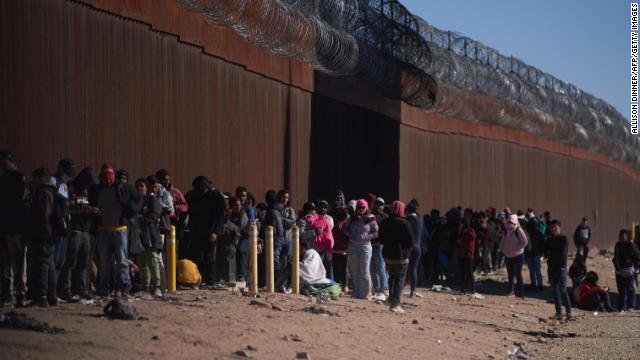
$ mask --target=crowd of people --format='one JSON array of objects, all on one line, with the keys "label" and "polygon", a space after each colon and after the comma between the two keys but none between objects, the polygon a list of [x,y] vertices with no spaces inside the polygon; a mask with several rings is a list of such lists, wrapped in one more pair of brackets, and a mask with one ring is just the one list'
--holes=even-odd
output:
[{"label": "crowd of people", "polygon": [[[261,250],[267,229],[273,229],[273,251],[278,291],[289,292],[288,272],[291,261],[301,261],[302,286],[323,287],[340,285],[342,291],[360,299],[387,300],[391,311],[402,313],[401,295],[407,281],[411,297],[421,297],[418,286],[447,285],[469,295],[476,292],[475,274],[487,274],[505,266],[508,275],[507,296],[520,297],[543,290],[542,260],[547,259],[547,279],[552,290],[557,320],[572,319],[572,304],[585,309],[615,310],[609,298],[609,289],[598,286],[598,273],[586,270],[592,232],[585,217],[572,234],[576,253],[572,266],[568,266],[569,239],[562,233],[562,223],[548,212],[539,217],[533,209],[512,212],[510,208],[477,210],[454,207],[442,215],[437,208],[422,216],[418,200],[388,202],[372,193],[349,201],[343,191],[336,190],[334,199],[307,201],[300,212],[291,207],[289,190],[268,190],[260,204],[247,188],[238,185],[233,194],[216,189],[208,178],[199,175],[192,182],[192,188],[185,194],[172,184],[169,171],[162,169],[133,181],[126,170],[118,170],[107,162],[97,172],[89,166],[77,171],[73,159],[61,159],[54,174],[46,168],[34,169],[29,180],[18,170],[14,151],[0,151],[0,214],[2,286],[0,295],[4,306],[55,306],[60,301],[81,301],[95,297],[126,296],[140,291],[161,297],[166,289],[166,241],[173,225],[177,231],[180,285],[207,288],[224,287],[227,281],[248,281],[249,225],[256,225]],[[621,230],[614,251],[613,262],[619,294],[619,311],[635,308],[639,242],[632,242],[629,230]],[[292,232],[296,226],[298,230],[302,250],[300,259],[291,259]],[[264,252],[260,250],[258,286],[265,286]],[[531,282],[525,287],[522,271],[526,262]],[[570,277],[573,283],[569,292],[566,280]]]}]

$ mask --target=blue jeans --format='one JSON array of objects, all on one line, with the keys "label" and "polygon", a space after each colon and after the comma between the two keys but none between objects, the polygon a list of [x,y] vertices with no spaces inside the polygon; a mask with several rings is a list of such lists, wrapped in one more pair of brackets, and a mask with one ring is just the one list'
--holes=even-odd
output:
[{"label": "blue jeans", "polygon": [[128,257],[128,244],[127,231],[105,231],[99,230],[97,237],[97,247],[99,259],[98,278],[98,295],[103,296],[108,296],[110,280],[114,279],[115,284],[122,290],[126,290],[131,285],[129,266],[126,261]]},{"label": "blue jeans", "polygon": [[529,256],[525,259],[527,259],[527,263],[530,275],[530,280],[532,288],[536,287],[541,288],[543,287],[543,280],[541,270],[541,256]]},{"label": "blue jeans", "polygon": [[567,270],[568,269],[564,268],[559,271],[549,271],[548,275],[552,290],[553,290],[553,297],[555,304],[556,314],[562,314],[562,303],[564,302],[565,307],[567,315],[570,315],[572,311],[572,305],[567,290]]},{"label": "blue jeans", "polygon": [[619,296],[619,305],[618,309],[626,311],[630,308],[635,308],[636,304],[636,287],[634,277],[632,276],[625,278],[617,274],[616,275],[616,282],[618,290]]},{"label": "blue jeans", "polygon": [[65,263],[68,248],[69,238],[67,237],[58,237],[55,247],[54,261],[55,269],[54,268],[55,274],[55,279],[57,283]]},{"label": "blue jeans", "polygon": [[371,269],[370,269],[372,278],[373,290],[376,293],[381,293],[389,289],[388,284],[387,270],[385,268],[385,263],[382,254],[383,244],[378,246],[372,246]]},{"label": "blue jeans", "polygon": [[370,243],[360,244],[350,242],[348,250],[348,259],[352,282],[353,297],[363,299],[367,297],[369,293],[369,287],[371,279],[370,272],[370,264],[372,253],[372,247]]},{"label": "blue jeans", "polygon": [[405,264],[387,264],[386,267],[389,273],[389,284],[390,286],[389,303],[391,307],[395,306],[400,305],[401,301],[401,297],[404,286],[408,264],[404,263]]}]

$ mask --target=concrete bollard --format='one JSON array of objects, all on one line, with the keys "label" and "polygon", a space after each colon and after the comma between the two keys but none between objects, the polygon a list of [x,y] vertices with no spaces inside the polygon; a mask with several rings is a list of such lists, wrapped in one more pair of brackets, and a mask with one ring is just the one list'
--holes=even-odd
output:
[{"label": "concrete bollard", "polygon": [[274,293],[275,289],[274,280],[274,257],[273,253],[274,249],[274,239],[273,230],[274,230],[272,226],[267,226],[265,233],[265,263],[266,285],[266,291],[269,293]]},{"label": "concrete bollard", "polygon": [[251,225],[249,231],[249,238],[250,243],[249,256],[249,289],[251,293],[258,294],[258,259],[257,246],[258,242],[257,225]]},{"label": "concrete bollard", "polygon": [[175,292],[176,290],[176,234],[176,230],[175,226],[170,226],[170,232],[167,243],[167,288],[168,292]]},{"label": "concrete bollard", "polygon": [[292,248],[291,271],[291,286],[293,294],[300,294],[299,271],[299,254],[300,250],[299,235],[299,228],[295,224],[292,228]]}]

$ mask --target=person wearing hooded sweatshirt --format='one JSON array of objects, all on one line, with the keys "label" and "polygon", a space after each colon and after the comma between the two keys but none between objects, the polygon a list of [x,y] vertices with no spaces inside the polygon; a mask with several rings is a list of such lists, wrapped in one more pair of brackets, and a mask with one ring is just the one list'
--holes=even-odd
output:
[{"label": "person wearing hooded sweatshirt", "polygon": [[265,199],[268,206],[264,221],[261,226],[260,233],[262,239],[266,239],[265,235],[268,226],[273,227],[273,251],[275,275],[277,277],[282,271],[281,262],[280,258],[282,254],[283,247],[285,246],[285,234],[283,222],[283,215],[284,207],[282,203],[278,202],[277,193],[273,190],[269,190],[265,195]]},{"label": "person wearing hooded sweatshirt", "polygon": [[411,251],[409,267],[410,291],[410,298],[417,297],[423,297],[416,292],[418,281],[418,267],[420,263],[421,251],[421,244],[424,232],[424,224],[422,218],[418,215],[419,203],[414,199],[406,206],[405,210],[406,220],[410,223],[413,233],[413,246]]},{"label": "person wearing hooded sweatshirt", "polygon": [[512,214],[507,219],[506,228],[506,232],[502,237],[500,244],[500,248],[505,257],[508,276],[509,291],[508,296],[515,296],[523,297],[524,288],[523,284],[522,269],[524,261],[524,249],[527,245],[528,241],[527,236],[519,225],[518,215]]},{"label": "person wearing hooded sweatshirt", "polygon": [[414,246],[414,232],[408,220],[402,216],[405,212],[405,204],[397,200],[392,203],[390,216],[380,224],[379,238],[383,248],[383,255],[389,275],[389,303],[391,312],[403,313],[405,311],[400,307],[401,301],[401,297],[410,260],[410,255]]},{"label": "person wearing hooded sweatshirt", "polygon": [[333,225],[324,214],[314,212],[306,215],[306,220],[308,229],[314,231],[315,235],[313,239],[314,247],[321,257],[324,268],[326,272],[326,276],[333,281],[333,274],[332,263],[334,240],[332,232]]},{"label": "person wearing hooded sweatshirt", "polygon": [[98,275],[98,295],[107,297],[109,292],[109,282],[115,271],[117,286],[122,295],[127,295],[131,287],[131,281],[129,269],[128,250],[128,224],[131,218],[135,217],[142,208],[144,200],[138,191],[130,183],[120,181],[116,183],[116,178],[113,166],[105,163],[101,168],[99,185],[90,189],[89,201],[91,206],[100,209],[96,220],[97,230],[97,249],[99,258]]},{"label": "person wearing hooded sweatshirt", "polygon": [[217,279],[216,268],[216,262],[218,242],[218,238],[222,235],[225,219],[225,206],[224,199],[221,193],[214,188],[208,179],[204,176],[198,176],[192,182],[192,190],[187,198],[189,205],[189,212],[188,229],[191,235],[191,240],[189,246],[189,259],[195,262],[202,273],[205,281],[208,285],[213,285]]},{"label": "person wearing hooded sweatshirt", "polygon": [[47,169],[42,168],[34,171],[34,181],[35,191],[32,198],[32,206],[30,210],[30,220],[29,224],[31,264],[36,268],[29,273],[35,278],[30,282],[34,288],[32,292],[33,298],[32,304],[40,307],[57,306],[55,267],[54,261],[56,240],[67,233],[67,226],[64,218],[68,216],[66,199],[57,192],[55,180]]},{"label": "person wearing hooded sweatshirt", "polygon": [[368,203],[363,199],[356,201],[356,208],[354,216],[349,219],[342,229],[349,239],[348,260],[352,280],[353,296],[360,299],[366,299],[370,294],[370,286],[371,282],[370,269],[370,263],[372,252],[371,241],[378,237],[378,225],[373,215],[368,212]]},{"label": "person wearing hooded sweatshirt", "polygon": [[621,311],[629,311],[627,310],[636,306],[636,287],[634,279],[635,270],[640,263],[640,257],[638,252],[630,241],[630,230],[622,229],[619,233],[619,238],[614,249],[614,256],[612,260],[615,268],[615,275],[619,296],[619,305],[618,309]]},{"label": "person wearing hooded sweatshirt", "polygon": [[135,185],[137,189],[144,197],[144,205],[141,211],[140,228],[140,241],[144,249],[142,253],[138,254],[137,259],[140,272],[140,278],[144,291],[151,291],[155,297],[162,297],[162,291],[160,287],[161,277],[160,273],[161,269],[161,253],[164,248],[159,225],[160,218],[163,211],[162,205],[156,193],[159,184],[151,186],[144,178],[136,180]]},{"label": "person wearing hooded sweatshirt", "polygon": [[476,241],[476,232],[469,224],[466,219],[462,218],[460,222],[459,227],[459,248],[460,287],[463,294],[467,292],[475,293],[474,264],[474,252]]},{"label": "person wearing hooded sweatshirt", "polygon": [[548,276],[549,282],[553,291],[556,313],[553,319],[558,320],[562,320],[562,303],[564,302],[566,313],[566,320],[572,320],[572,305],[567,290],[567,273],[568,241],[565,235],[561,234],[561,222],[558,220],[552,220],[549,224],[550,236],[545,243],[545,255],[547,259],[548,271]]},{"label": "person wearing hooded sweatshirt", "polygon": [[60,293],[59,297],[68,301],[72,299],[73,292],[81,298],[87,299],[91,297],[87,288],[88,273],[91,260],[91,231],[93,220],[100,210],[90,205],[88,197],[89,189],[97,183],[97,177],[91,166],[82,169],[73,181],[69,183],[68,191],[69,197],[69,210],[71,217],[69,242],[65,261],[59,282]]}]

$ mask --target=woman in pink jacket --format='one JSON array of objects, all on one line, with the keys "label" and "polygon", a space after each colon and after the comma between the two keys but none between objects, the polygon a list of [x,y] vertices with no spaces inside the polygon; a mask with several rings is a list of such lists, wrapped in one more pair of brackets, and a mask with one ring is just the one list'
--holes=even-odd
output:
[{"label": "woman in pink jacket", "polygon": [[319,254],[326,272],[326,277],[333,281],[332,252],[334,244],[334,240],[332,232],[332,225],[326,216],[314,212],[306,216],[306,220],[308,225],[308,229],[315,231],[314,243],[314,247]]},{"label": "woman in pink jacket", "polygon": [[[524,249],[528,243],[527,235],[519,225],[517,215],[513,214],[507,218],[506,231],[500,242],[500,248],[505,257],[508,276],[509,292],[508,296],[515,296],[523,297],[523,285],[522,270],[524,259]],[[517,284],[517,288],[515,288],[514,279]]]}]

